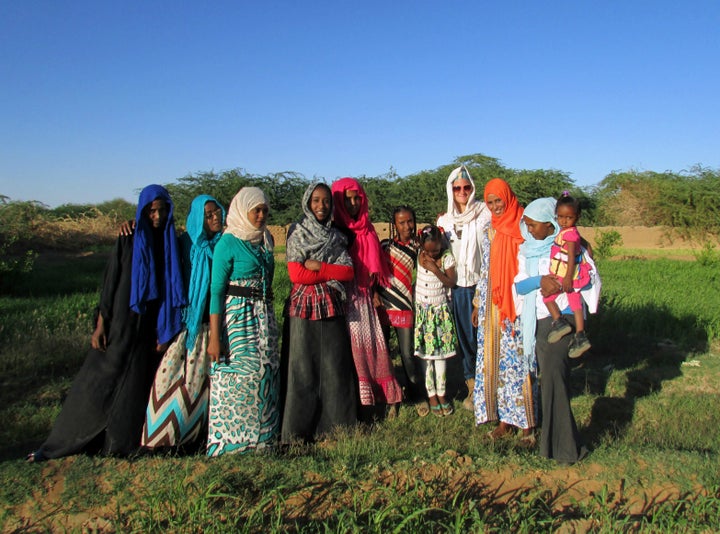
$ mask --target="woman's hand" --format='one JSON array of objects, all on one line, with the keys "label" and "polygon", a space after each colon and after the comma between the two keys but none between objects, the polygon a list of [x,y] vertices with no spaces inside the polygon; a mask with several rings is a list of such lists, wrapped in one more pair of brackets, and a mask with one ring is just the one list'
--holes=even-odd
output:
[{"label": "woman's hand", "polygon": [[373,290],[373,295],[372,297],[373,305],[376,309],[378,308],[382,308],[384,305],[380,297],[379,292],[374,289]]},{"label": "woman's hand", "polygon": [[136,220],[129,220],[124,222],[120,225],[119,232],[119,236],[131,236],[133,233],[136,224]]},{"label": "woman's hand", "polygon": [[309,270],[312,271],[320,271],[322,266],[322,262],[315,260],[311,259],[307,259],[304,263],[304,267]]},{"label": "woman's hand", "polygon": [[561,292],[562,286],[554,276],[549,275],[544,275],[541,279],[540,288],[541,296],[546,297]]},{"label": "woman's hand", "polygon": [[210,357],[211,361],[217,363],[220,361],[221,352],[219,339],[211,335],[208,343],[207,352]]},{"label": "woman's hand", "polygon": [[104,352],[107,347],[107,339],[105,331],[104,322],[101,314],[98,314],[98,318],[95,331],[93,333],[91,339],[91,345],[93,349],[99,350]]},{"label": "woman's hand", "polygon": [[473,306],[473,309],[471,315],[471,322],[473,326],[477,328],[478,326],[478,319],[479,311],[477,307]]},{"label": "woman's hand", "polygon": [[155,349],[158,354],[163,354],[167,349],[169,345],[169,342],[162,343],[162,344],[158,341],[156,344],[156,349]]}]

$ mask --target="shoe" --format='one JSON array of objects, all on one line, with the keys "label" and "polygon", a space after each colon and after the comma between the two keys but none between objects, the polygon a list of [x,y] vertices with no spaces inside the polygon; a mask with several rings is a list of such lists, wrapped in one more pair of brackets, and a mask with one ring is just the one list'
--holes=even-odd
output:
[{"label": "shoe", "polygon": [[418,403],[417,403],[415,407],[417,413],[419,417],[426,417],[430,412],[430,407],[428,402],[426,401],[422,401]]},{"label": "shoe", "polygon": [[587,338],[584,331],[576,333],[574,337],[571,341],[568,348],[568,354],[569,358],[577,358],[579,357],[591,348],[591,344]]},{"label": "shoe", "polygon": [[443,414],[443,415],[448,416],[453,414],[454,412],[454,408],[451,403],[440,404]]},{"label": "shoe", "polygon": [[547,338],[548,343],[555,343],[557,342],[572,331],[572,326],[562,317],[558,319],[553,321],[549,332]]},{"label": "shoe", "polygon": [[432,413],[437,417],[444,417],[444,412],[440,404],[433,406],[431,404],[430,408]]},{"label": "shoe", "polygon": [[43,453],[39,450],[29,453],[26,457],[26,462],[29,463],[38,463],[46,461],[47,459]]}]

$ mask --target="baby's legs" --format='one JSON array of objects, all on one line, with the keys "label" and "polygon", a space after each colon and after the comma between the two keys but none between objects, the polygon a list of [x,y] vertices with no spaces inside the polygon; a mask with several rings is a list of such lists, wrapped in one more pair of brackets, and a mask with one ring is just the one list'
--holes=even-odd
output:
[{"label": "baby's legs", "polygon": [[557,295],[553,295],[553,299],[554,300],[546,300],[544,301],[549,312],[553,320],[557,320],[561,315],[559,307],[555,301],[554,298]]},{"label": "baby's legs", "polygon": [[582,295],[578,292],[572,291],[567,294],[569,304],[574,316],[576,325],[576,332],[584,332],[584,317],[582,303]]}]

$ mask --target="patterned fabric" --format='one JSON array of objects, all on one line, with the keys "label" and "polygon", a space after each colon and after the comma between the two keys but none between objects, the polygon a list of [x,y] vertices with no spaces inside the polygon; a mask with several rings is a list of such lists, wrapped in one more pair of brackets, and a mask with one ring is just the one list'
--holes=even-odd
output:
[{"label": "patterned fabric", "polygon": [[[536,427],[537,369],[535,353],[525,354],[523,350],[522,330],[519,318],[512,322],[507,319],[501,320],[498,306],[493,302],[488,273],[489,258],[485,259],[481,278],[477,285],[474,304],[478,307],[478,350],[477,354],[474,399],[476,425],[498,420],[524,429]],[[485,240],[483,251],[488,256],[494,231],[489,229],[484,236]]]},{"label": "patterned fabric", "polygon": [[186,350],[187,331],[183,330],[166,352],[158,368],[150,395],[141,442],[142,446],[150,448],[179,446],[196,441],[206,425],[208,411],[209,381],[207,370],[209,366],[209,358],[206,351],[209,333],[207,325],[202,325],[200,333],[196,337],[195,345],[191,351]]},{"label": "patterned fabric", "polygon": [[391,325],[397,328],[411,328],[413,324],[413,272],[417,256],[418,244],[414,241],[405,243],[395,240],[388,239],[381,242],[381,246],[385,253],[390,264],[391,273],[390,286],[386,288],[381,288],[380,294]]},{"label": "patterned fabric", "polygon": [[353,285],[349,291],[349,299],[346,304],[346,314],[350,335],[354,362],[359,381],[360,399],[362,405],[373,405],[377,403],[384,403],[393,404],[402,401],[402,391],[394,375],[394,369],[389,355],[379,319],[374,307],[370,293],[362,290]]},{"label": "patterned fabric", "polygon": [[550,250],[551,260],[550,273],[561,279],[566,275],[568,263],[567,247],[567,243],[571,242],[575,243],[575,271],[573,275],[573,287],[579,290],[590,283],[590,265],[583,258],[580,235],[576,227],[563,228],[556,237]]},{"label": "patterned fabric", "polygon": [[[266,301],[228,295],[226,302],[226,324],[229,348],[229,355],[226,362],[212,364],[210,373],[211,378],[207,456],[217,456],[266,447],[274,443],[279,433],[280,424],[278,404],[279,382],[279,352],[277,336],[277,326],[273,309]],[[236,285],[244,287],[260,287],[258,279],[237,281]]]},{"label": "patterned fabric", "polygon": [[[434,360],[439,360],[455,356],[457,340],[452,315],[449,308],[447,290],[435,274],[418,264],[417,273],[415,315],[415,355],[423,359]],[[455,266],[455,261],[451,252],[447,250],[443,253],[441,270],[444,272]]]},{"label": "patterned fabric", "polygon": [[414,335],[415,355],[425,360],[439,360],[449,358],[455,355],[457,339],[455,333],[453,318],[447,303],[436,305],[416,305],[416,310]]},{"label": "patterned fabric", "polygon": [[340,315],[344,315],[344,304],[342,296],[339,292],[327,283],[319,283],[311,285],[299,284],[294,284],[290,293],[288,310],[289,316],[312,320],[320,320]]},{"label": "patterned fabric", "polygon": [[438,396],[443,397],[446,392],[446,373],[447,364],[445,360],[435,360],[433,361],[428,361],[426,364],[425,385],[428,396]]}]

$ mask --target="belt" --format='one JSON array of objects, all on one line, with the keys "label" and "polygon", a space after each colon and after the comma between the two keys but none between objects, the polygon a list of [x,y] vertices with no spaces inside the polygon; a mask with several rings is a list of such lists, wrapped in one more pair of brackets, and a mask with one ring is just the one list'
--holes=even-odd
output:
[{"label": "belt", "polygon": [[232,296],[241,297],[257,300],[273,300],[273,294],[271,289],[264,295],[262,287],[246,287],[234,285],[229,285],[227,289],[227,294]]}]

